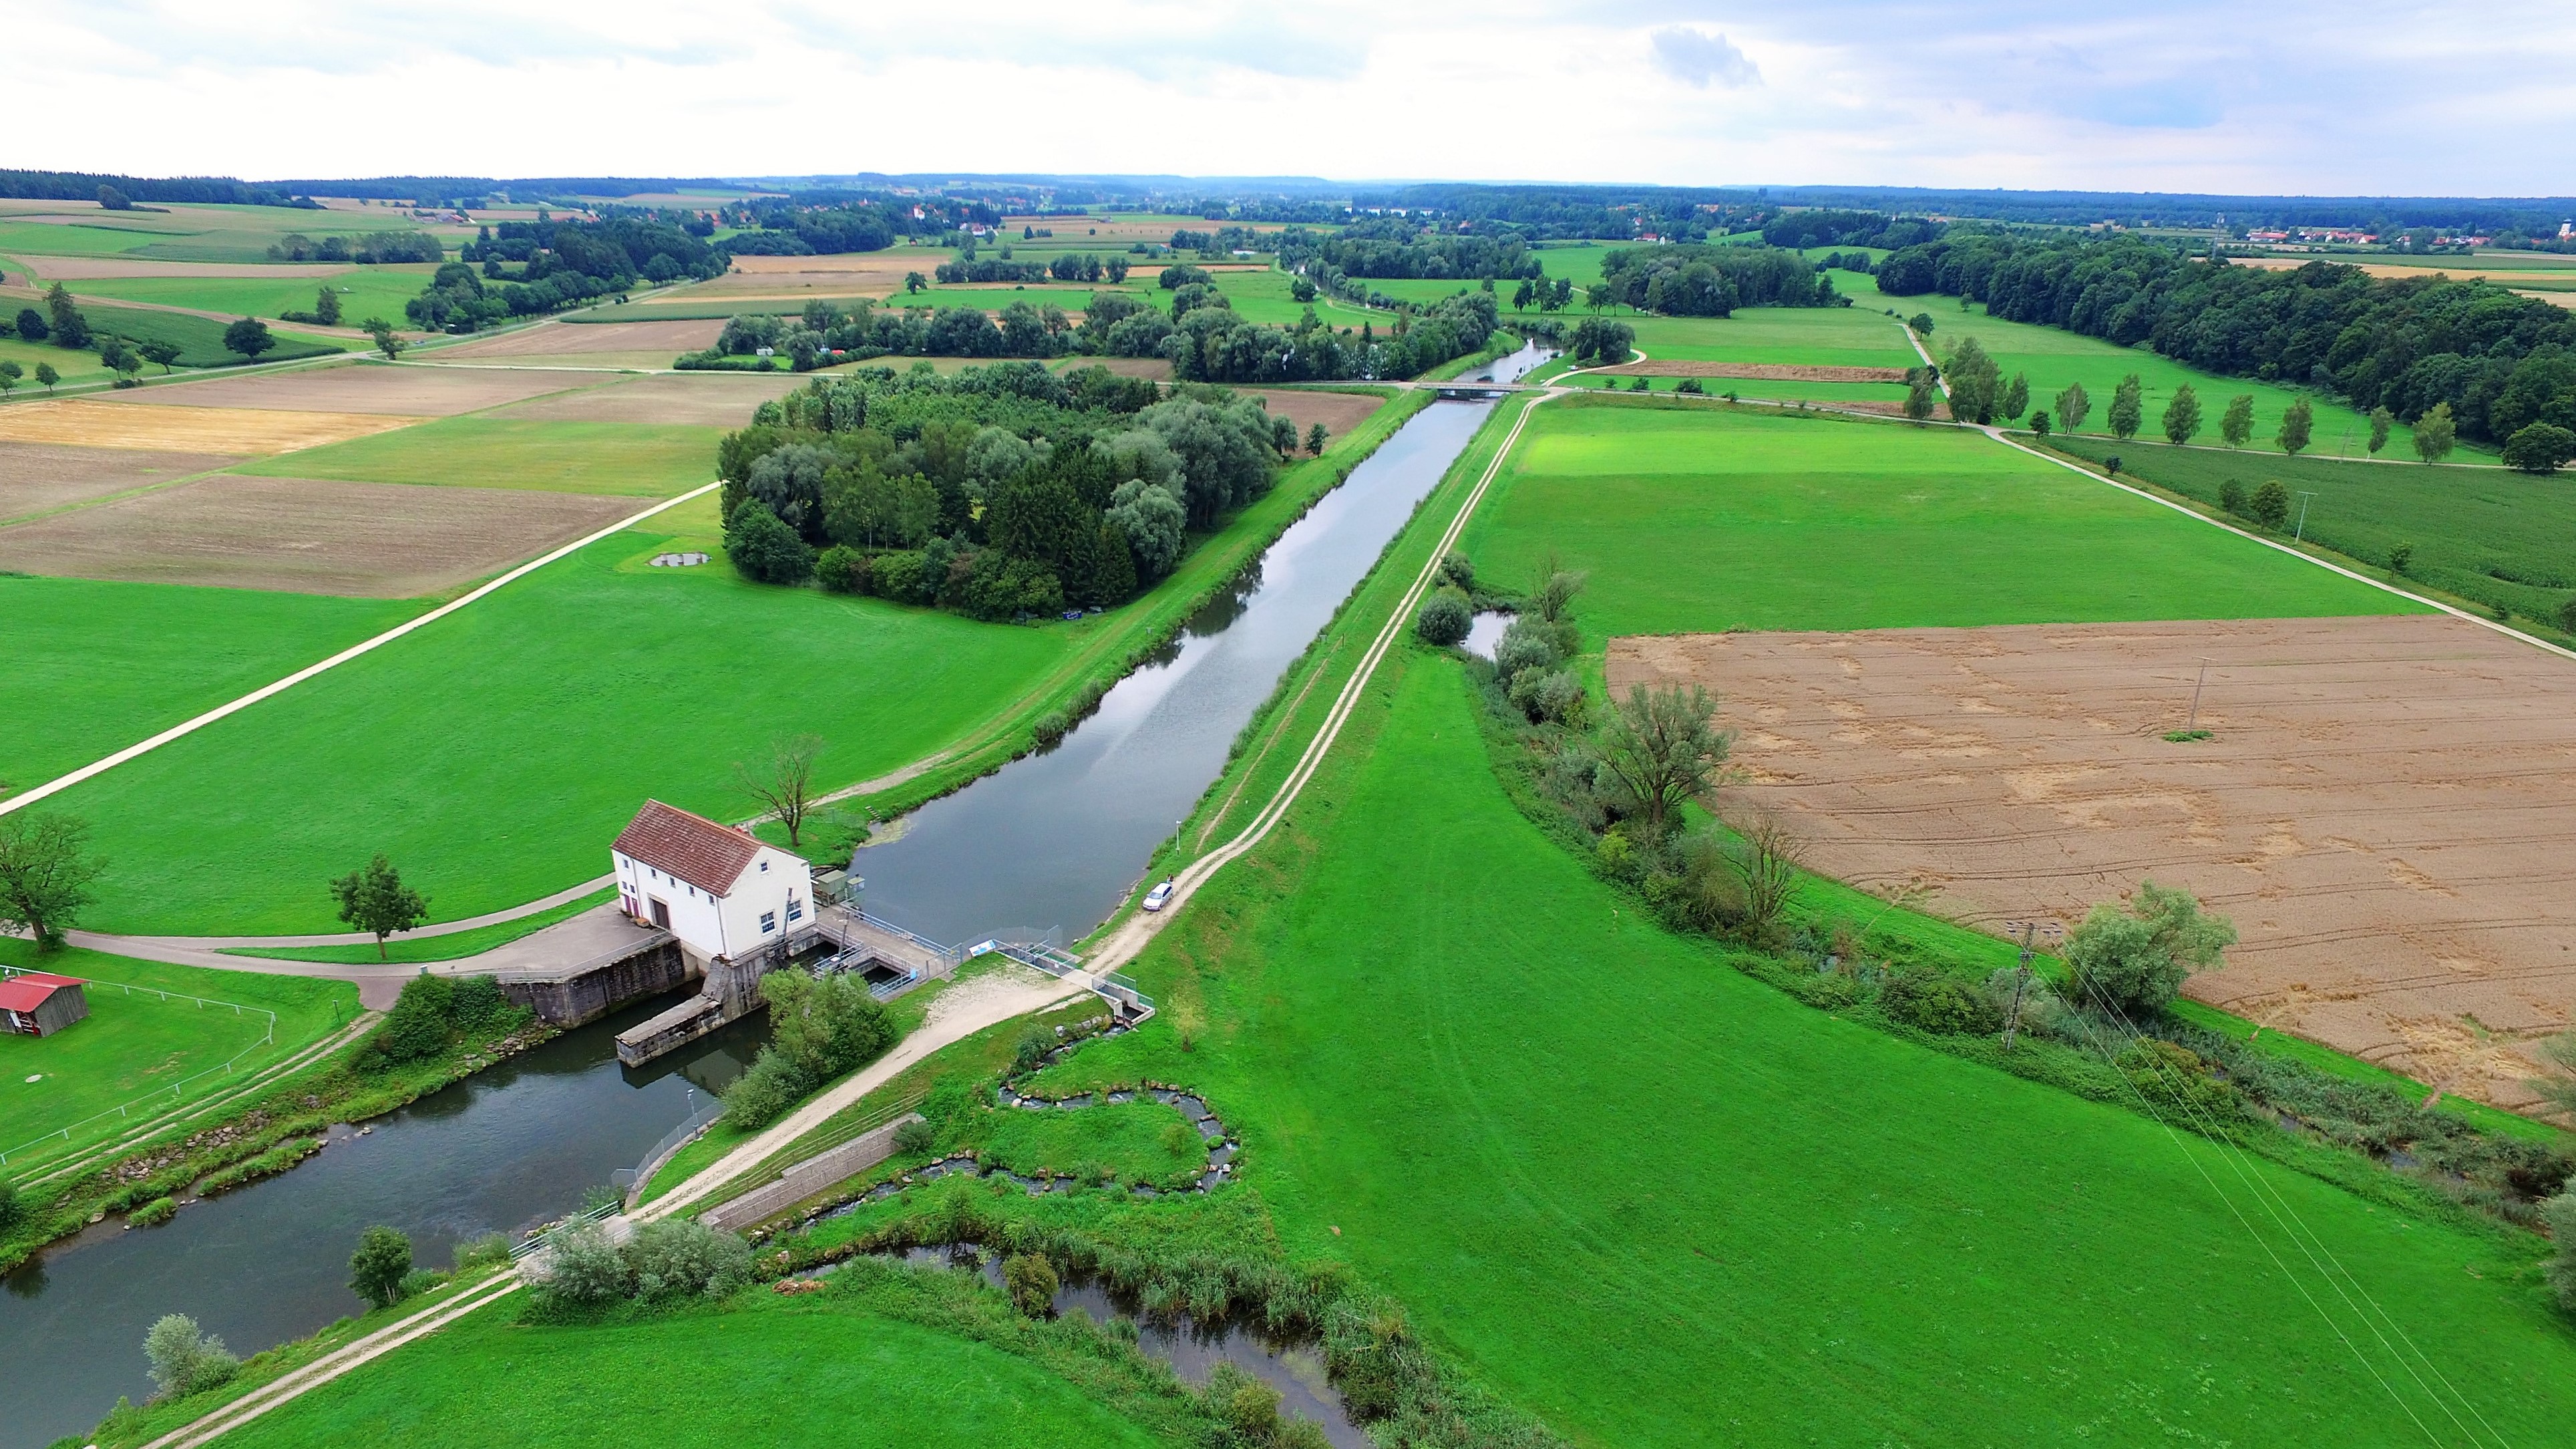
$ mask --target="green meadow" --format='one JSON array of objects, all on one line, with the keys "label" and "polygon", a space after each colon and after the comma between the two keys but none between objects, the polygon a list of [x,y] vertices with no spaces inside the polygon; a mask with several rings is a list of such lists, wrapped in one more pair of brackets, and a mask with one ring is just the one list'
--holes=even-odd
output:
[{"label": "green meadow", "polygon": [[342,598],[274,592],[42,577],[0,576],[0,659],[6,659],[7,688],[0,690],[0,781],[20,790],[57,777],[370,637],[419,611],[418,602]]},{"label": "green meadow", "polygon": [[[36,381],[35,370],[40,363],[50,363],[60,376],[60,384],[80,385],[107,381],[112,375],[92,350],[63,349],[46,342],[33,344],[13,336],[0,339],[0,359],[18,362],[24,374],[8,397],[15,399],[45,396],[45,391]],[[0,306],[13,318],[16,308],[12,299],[0,298]]]},{"label": "green meadow", "polygon": [[1827,629],[2403,612],[2402,601],[2018,452],[1972,432],[1704,403],[1643,406],[1575,399],[1539,408],[1515,456],[1463,539],[1480,570],[1505,581],[1528,578],[1549,548],[1591,577],[1580,619],[1592,648],[1611,635],[1722,629]]},{"label": "green meadow", "polygon": [[[228,322],[186,313],[90,303],[80,309],[95,335],[119,335],[133,342],[167,341],[181,347],[176,366],[198,368],[237,366],[254,362],[276,362],[329,355],[349,350],[338,341],[277,327],[270,328],[275,347],[253,359],[227,349],[223,341]],[[147,374],[158,375],[158,367],[146,367]]]},{"label": "green meadow", "polygon": [[2395,547],[2412,545],[2407,577],[2484,606],[2505,608],[2525,619],[2556,624],[2576,585],[2576,475],[2531,476],[2498,468],[2378,464],[2313,457],[2286,458],[2276,450],[2189,447],[2081,437],[2053,442],[2061,449],[2096,462],[2118,456],[2123,477],[2146,482],[2217,511],[2225,484],[2235,482],[2248,494],[2276,479],[2290,492],[2293,516],[2305,501],[2304,538],[2371,568],[2385,568]]},{"label": "green meadow", "polygon": [[327,284],[340,294],[344,325],[352,326],[369,317],[382,317],[404,326],[404,304],[422,291],[435,265],[422,264],[353,267],[327,277],[147,277],[77,281],[69,284],[78,296],[193,308],[276,320],[284,311],[313,311],[319,289]]},{"label": "green meadow", "polygon": [[[1061,1332],[954,1305],[959,1288],[894,1281],[860,1294],[838,1284],[829,1292],[787,1299],[756,1289],[721,1307],[693,1307],[601,1325],[547,1326],[517,1322],[513,1301],[485,1310],[223,1437],[228,1449],[292,1449],[394,1441],[421,1449],[475,1449],[494,1444],[542,1444],[554,1449],[626,1449],[640,1442],[677,1449],[728,1449],[745,1443],[907,1449],[926,1444],[969,1444],[997,1449],[1052,1449],[1063,1444],[1132,1449],[1196,1443],[1164,1399],[1159,1431],[1117,1410],[1119,1388],[1138,1398],[1135,1369],[1123,1379],[1100,1362],[1107,1355]],[[614,1365],[614,1390],[603,1389],[602,1366]]]},{"label": "green meadow", "polygon": [[[2407,1440],[2406,1414],[2451,1427],[2417,1379],[2428,1359],[2509,1442],[2545,1442],[2576,1408],[2576,1343],[2537,1280],[2535,1238],[2409,1216],[2288,1170],[2164,1132],[2148,1117],[2007,1076],[1812,1010],[1728,968],[1715,947],[1661,932],[1520,814],[1497,783],[1461,664],[1409,644],[1398,652],[1285,827],[1214,881],[1132,969],[1147,991],[1198,1016],[1194,1050],[1180,1051],[1167,1020],[1079,1055],[1055,1072],[1057,1088],[1145,1073],[1200,1085],[1246,1142],[1246,1186],[1259,1195],[1292,1262],[1334,1257],[1402,1300],[1417,1331],[1577,1444],[1953,1445],[2181,1442],[2334,1446]],[[2300,1248],[2343,1264],[2412,1342],[2391,1352],[2311,1269]]]},{"label": "green meadow", "polygon": [[234,469],[245,474],[361,482],[441,485],[666,498],[713,481],[712,458],[726,429],[712,425],[608,423],[516,418],[479,414],[428,421],[411,427],[296,452]]},{"label": "green meadow", "polygon": [[[358,1009],[356,988],[348,983],[292,976],[242,973],[150,962],[76,948],[40,954],[26,941],[0,936],[0,965],[83,978],[90,1016],[58,1034],[41,1038],[0,1034],[0,1152],[10,1153],[13,1168],[80,1147],[118,1129],[118,1108],[134,1103],[137,1119],[169,1103],[139,1101],[158,1094],[172,1101],[193,1100],[221,1083],[199,1076],[234,1061],[237,1075],[283,1059],[353,1018]],[[17,1151],[44,1134],[70,1128],[71,1136]],[[230,1005],[205,1005],[176,997],[196,997]],[[277,1013],[273,1031],[266,1012]]]}]

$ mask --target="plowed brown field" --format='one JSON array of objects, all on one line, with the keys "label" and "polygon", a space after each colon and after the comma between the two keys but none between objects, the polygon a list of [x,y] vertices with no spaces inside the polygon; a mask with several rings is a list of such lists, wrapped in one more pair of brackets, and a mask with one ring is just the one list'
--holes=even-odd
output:
[{"label": "plowed brown field", "polygon": [[[1609,682],[1697,680],[1718,691],[1749,781],[1737,789],[1794,822],[1818,871],[1865,886],[1919,881],[1937,888],[1931,909],[1977,925],[2033,915],[2067,922],[2146,879],[2192,888],[2240,930],[2225,970],[2193,979],[2191,996],[2505,1107],[2530,1106],[2531,1044],[2576,1019],[2576,664],[2447,615],[2395,617],[1621,638],[1608,646]],[[2202,658],[2210,661],[2197,722],[2215,738],[2180,744]]]},{"label": "plowed brown field", "polygon": [[453,416],[594,382],[582,376],[496,370],[440,370],[422,367],[355,364],[214,379],[109,396],[121,406],[166,406],[379,415],[408,418]]},{"label": "plowed brown field", "polygon": [[86,448],[30,443],[0,442],[0,522],[60,506],[222,468],[239,460],[232,455]]}]

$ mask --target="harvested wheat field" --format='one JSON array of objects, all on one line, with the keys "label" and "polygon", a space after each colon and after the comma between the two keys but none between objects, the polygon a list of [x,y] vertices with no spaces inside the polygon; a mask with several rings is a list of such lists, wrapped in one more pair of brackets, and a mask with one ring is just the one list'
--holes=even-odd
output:
[{"label": "harvested wheat field", "polygon": [[711,347],[726,324],[720,319],[597,323],[547,323],[419,355],[422,361],[505,359],[535,356],[552,358],[602,354],[644,354],[658,357],[664,367],[679,353]]},{"label": "harvested wheat field", "polygon": [[151,389],[124,396],[151,400],[148,405],[419,417],[450,417],[581,385],[584,380],[531,372],[439,370],[410,365],[357,364],[222,378]]},{"label": "harvested wheat field", "polygon": [[679,301],[884,295],[900,289],[906,273],[917,271],[929,276],[941,261],[952,259],[949,252],[905,249],[865,253],[798,256],[743,256],[735,258],[733,271],[674,294]]},{"label": "harvested wheat field", "polygon": [[[2529,1044],[2576,1019],[2576,665],[2459,618],[2434,616],[1684,636],[1612,640],[1606,670],[1614,690],[1636,681],[1696,680],[1716,690],[1749,778],[1740,794],[1790,820],[1820,871],[1868,887],[1919,881],[1938,888],[1931,909],[1978,925],[2031,915],[2067,923],[2146,878],[2195,890],[2240,930],[2225,970],[2192,981],[2191,996],[2499,1106],[2528,1107]],[[2213,738],[2179,743],[2202,658],[2210,660],[2197,721]]]},{"label": "harvested wheat field", "polygon": [[1174,377],[1171,361],[1165,358],[1138,358],[1099,356],[1080,356],[1058,364],[1058,371],[1071,371],[1086,367],[1098,366],[1118,376],[1168,381]]},{"label": "harvested wheat field", "polygon": [[1904,368],[1832,365],[1741,363],[1686,359],[1651,360],[1587,369],[1598,374],[1745,379],[1749,380],[1878,383],[1907,381]]},{"label": "harvested wheat field", "polygon": [[223,468],[239,460],[234,455],[75,447],[35,443],[0,442],[0,523],[73,503]]},{"label": "harvested wheat field", "polygon": [[0,409],[0,441],[143,450],[265,455],[336,442],[404,427],[414,418],[379,414],[185,406],[79,399],[33,402]]},{"label": "harvested wheat field", "polygon": [[363,597],[408,598],[443,592],[600,529],[636,511],[636,500],[579,494],[218,475],[0,530],[0,569],[93,579],[219,586]]},{"label": "harvested wheat field", "polygon": [[1386,399],[1366,394],[1292,389],[1237,389],[1239,395],[1259,399],[1271,415],[1288,417],[1296,425],[1301,439],[1314,422],[1322,422],[1331,438],[1340,438],[1379,409]]},{"label": "harvested wheat field", "polygon": [[806,378],[792,373],[755,374],[706,372],[657,374],[542,398],[506,409],[496,416],[518,419],[655,424],[698,424],[731,427],[747,426],[759,404],[805,386]]},{"label": "harvested wheat field", "polygon": [[180,261],[114,256],[40,256],[21,259],[43,280],[102,280],[140,278],[324,278],[354,270],[353,263],[228,263]]}]

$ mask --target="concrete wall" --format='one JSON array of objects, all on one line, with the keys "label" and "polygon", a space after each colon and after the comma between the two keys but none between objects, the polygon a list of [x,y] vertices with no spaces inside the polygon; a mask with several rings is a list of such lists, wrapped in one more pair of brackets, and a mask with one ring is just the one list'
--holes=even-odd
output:
[{"label": "concrete wall", "polygon": [[777,1216],[802,1201],[880,1163],[892,1154],[894,1134],[903,1124],[923,1119],[916,1113],[906,1115],[791,1168],[774,1181],[699,1215],[710,1226],[738,1231]]},{"label": "concrete wall", "polygon": [[678,941],[665,940],[636,954],[558,981],[503,981],[500,986],[506,998],[532,1009],[542,1021],[563,1028],[590,1022],[623,1004],[687,986],[695,975]]}]

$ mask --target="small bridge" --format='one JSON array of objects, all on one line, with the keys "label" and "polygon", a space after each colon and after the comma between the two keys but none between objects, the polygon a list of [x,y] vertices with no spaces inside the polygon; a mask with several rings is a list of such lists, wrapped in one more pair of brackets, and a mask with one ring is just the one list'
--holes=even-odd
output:
[{"label": "small bridge", "polygon": [[1440,400],[1493,401],[1518,392],[1544,390],[1515,383],[1499,383],[1489,380],[1450,381],[1419,385],[1430,387]]}]

